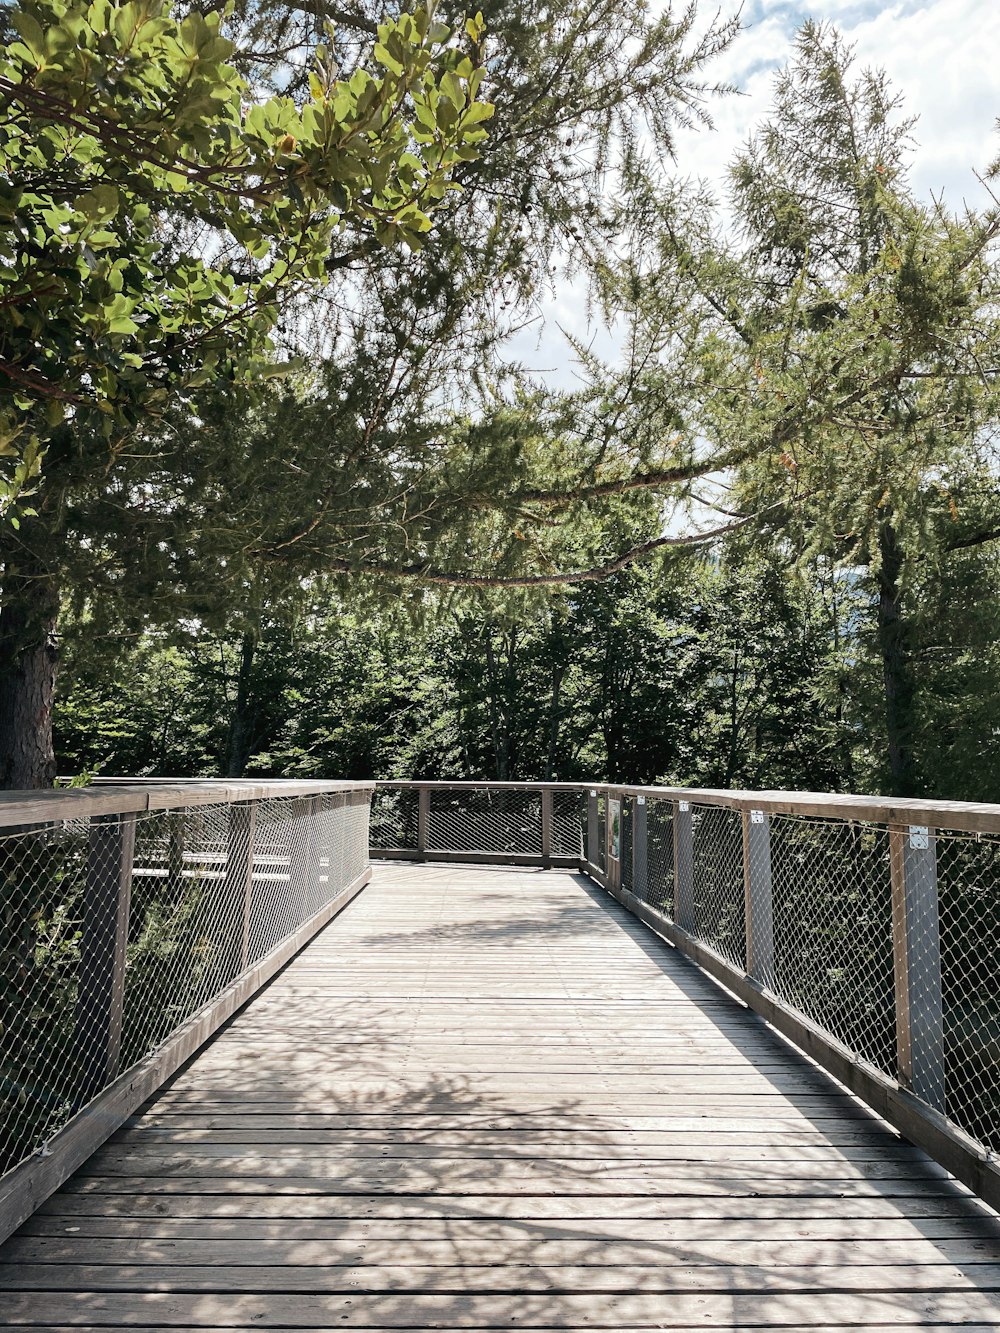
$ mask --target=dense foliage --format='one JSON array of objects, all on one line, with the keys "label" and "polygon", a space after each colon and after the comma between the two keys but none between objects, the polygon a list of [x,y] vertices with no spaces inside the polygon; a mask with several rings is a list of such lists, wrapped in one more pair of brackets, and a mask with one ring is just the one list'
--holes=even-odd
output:
[{"label": "dense foliage", "polygon": [[[210,632],[150,633],[125,646],[95,640],[83,625],[67,642],[69,688],[56,717],[62,771],[200,775],[247,772],[305,776],[659,780],[690,785],[879,791],[889,783],[878,642],[873,630],[873,592],[862,579],[823,560],[794,575],[783,561],[732,539],[718,559],[676,560],[656,571],[640,566],[536,606],[443,604],[420,625],[400,612],[352,612],[332,590],[312,610],[264,619],[254,636]],[[914,742],[921,791],[961,799],[1000,799],[1000,738],[992,722],[1000,681],[1000,618],[978,609],[998,575],[995,557],[983,549],[955,556],[944,577],[935,571],[913,590],[914,654],[921,685]]]},{"label": "dense foliage", "polygon": [[14,464],[0,479],[0,495],[10,499],[36,470],[53,427],[70,418],[74,433],[110,441],[168,402],[170,394],[216,379],[251,378],[262,371],[283,294],[322,279],[332,256],[351,255],[366,234],[418,248],[458,162],[474,159],[492,108],[477,100],[480,27],[469,21],[470,52],[448,44],[453,33],[422,9],[379,25],[373,74],[359,67],[349,80],[339,79],[324,47],[316,49],[307,97],[258,99],[231,63],[235,45],[220,32],[220,14],[192,11],[179,18],[160,1],[25,0],[9,17],[17,36],[0,50],[0,220],[0,302],[5,313],[0,371],[0,446]]}]

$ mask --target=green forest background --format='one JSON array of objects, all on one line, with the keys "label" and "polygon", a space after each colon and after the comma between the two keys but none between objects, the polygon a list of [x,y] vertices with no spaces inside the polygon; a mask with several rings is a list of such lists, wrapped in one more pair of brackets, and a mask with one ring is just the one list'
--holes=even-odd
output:
[{"label": "green forest background", "polygon": [[[56,713],[60,763],[64,773],[199,775],[278,774],[301,777],[464,778],[654,782],[699,786],[878,792],[892,784],[886,758],[884,686],[876,628],[876,596],[863,576],[828,562],[793,571],[787,556],[731,539],[716,556],[676,557],[657,569],[636,567],[540,603],[485,607],[454,599],[417,615],[372,604],[360,611],[336,590],[294,619],[263,618],[242,634],[148,631],[127,643],[82,632],[66,644],[68,687]],[[944,569],[929,569],[907,589],[916,773],[921,793],[956,799],[1000,799],[1000,609],[995,551],[987,547],[953,555]]]}]

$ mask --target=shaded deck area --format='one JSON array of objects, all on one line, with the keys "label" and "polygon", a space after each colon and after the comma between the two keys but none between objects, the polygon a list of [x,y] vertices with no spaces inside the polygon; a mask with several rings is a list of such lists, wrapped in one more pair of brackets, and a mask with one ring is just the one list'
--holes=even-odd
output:
[{"label": "shaded deck area", "polygon": [[456,867],[379,866],[368,888],[0,1250],[0,1326],[169,1329],[676,1328],[1000,1327],[1000,1223],[967,1193],[589,881],[574,873]]}]

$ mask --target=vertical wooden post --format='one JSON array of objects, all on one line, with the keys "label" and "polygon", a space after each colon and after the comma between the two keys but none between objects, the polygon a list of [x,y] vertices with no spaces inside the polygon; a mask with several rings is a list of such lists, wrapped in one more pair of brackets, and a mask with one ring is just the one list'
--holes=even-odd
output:
[{"label": "vertical wooden post", "polygon": [[121,1047],[126,953],[136,826],[134,814],[97,816],[91,820],[82,919],[80,976],[76,1012],[76,1042],[83,1055],[83,1077],[80,1102],[85,1103],[118,1075]]},{"label": "vertical wooden post", "polygon": [[634,799],[633,808],[632,867],[632,893],[645,902],[648,898],[648,834],[646,797],[638,794]]},{"label": "vertical wooden post", "polygon": [[421,786],[418,791],[417,852],[425,853],[428,846],[431,790],[429,787]]},{"label": "vertical wooden post", "polygon": [[743,810],[743,836],[747,973],[759,986],[773,983],[774,973],[773,899],[769,815],[762,809]]},{"label": "vertical wooden post", "polygon": [[890,829],[890,855],[898,1081],[935,1109],[944,1111],[946,1102],[943,1011],[935,831],[925,826]]},{"label": "vertical wooden post", "polygon": [[695,928],[694,883],[693,818],[689,800],[674,801],[673,825],[675,858],[675,919],[677,926],[693,935]]},{"label": "vertical wooden post", "polygon": [[587,811],[587,860],[589,864],[599,869],[599,852],[598,848],[599,836],[599,826],[598,793],[595,787],[588,790]]},{"label": "vertical wooden post", "polygon": [[253,891],[252,880],[257,809],[256,802],[239,802],[231,805],[229,811],[226,864],[223,883],[224,919],[234,923],[234,927],[239,929],[239,948],[225,951],[235,960],[229,979],[246,968],[250,959],[250,943],[253,903]]},{"label": "vertical wooden post", "polygon": [[553,792],[549,789],[543,789],[541,793],[541,855],[544,863],[549,864],[552,854]]}]

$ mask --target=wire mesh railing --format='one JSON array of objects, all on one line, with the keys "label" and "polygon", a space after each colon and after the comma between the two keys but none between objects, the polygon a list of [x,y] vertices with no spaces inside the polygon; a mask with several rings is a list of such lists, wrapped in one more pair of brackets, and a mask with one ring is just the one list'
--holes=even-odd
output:
[{"label": "wire mesh railing", "polygon": [[401,859],[435,859],[577,866],[583,856],[586,807],[584,789],[574,784],[459,783],[439,782],[379,782],[372,802],[371,855]]},{"label": "wire mesh railing", "polygon": [[[183,788],[158,794],[167,804],[158,809],[156,788],[106,790],[98,800],[84,792],[46,793],[45,812],[66,817],[11,824],[17,813],[5,807],[0,847],[0,1187],[8,1174],[38,1154],[47,1155],[54,1137],[113,1083],[156,1052],[197,1014],[201,1023],[207,1010],[241,980],[266,971],[265,959],[324,921],[335,904],[367,875],[369,784],[291,784],[287,796],[277,782],[264,795],[241,800],[238,785],[222,784],[214,801],[210,783],[198,786],[196,803],[184,804]],[[103,812],[75,815],[90,804]]]},{"label": "wire mesh railing", "polygon": [[879,798],[782,793],[706,792],[607,784],[378,784],[375,856],[568,864],[589,874],[701,963],[980,1192],[1000,1204],[1000,1056],[1000,807],[939,802],[887,802]]}]

